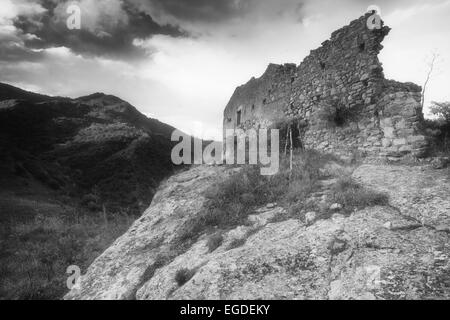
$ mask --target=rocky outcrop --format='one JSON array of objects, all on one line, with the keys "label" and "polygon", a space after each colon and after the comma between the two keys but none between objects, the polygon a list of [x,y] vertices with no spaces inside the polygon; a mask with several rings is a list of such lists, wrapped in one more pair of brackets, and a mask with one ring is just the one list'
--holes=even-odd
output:
[{"label": "rocky outcrop", "polygon": [[374,190],[390,194],[390,203],[392,207],[397,209],[400,214],[428,227],[436,229],[440,231],[446,231],[450,232],[450,193],[449,189],[450,185],[449,176],[445,171],[437,171],[418,166],[409,167],[405,166],[385,166],[363,165],[356,170],[353,175],[358,181]]},{"label": "rocky outcrop", "polygon": [[299,124],[297,137],[305,147],[326,151],[345,157],[357,156],[395,160],[405,156],[422,157],[426,153],[428,142],[421,130],[421,124],[423,117],[421,103],[421,87],[411,83],[401,83],[384,78],[383,69],[377,56],[383,47],[381,43],[390,30],[387,26],[372,30],[367,27],[368,13],[344,27],[332,33],[331,38],[314,50],[297,66],[293,64],[279,65],[271,64],[260,78],[251,80],[246,84],[237,88],[224,111],[224,129],[278,127],[280,122],[288,122],[294,120]]},{"label": "rocky outcrop", "polygon": [[[170,178],[162,185],[150,207],[135,224],[91,265],[82,279],[81,290],[73,290],[66,295],[66,299],[368,299],[429,299],[450,298],[449,230],[443,227],[449,220],[450,182],[441,176],[445,171],[434,171],[426,167],[383,166],[365,165],[355,170],[352,176],[364,185],[387,192],[391,202],[389,206],[368,208],[345,215],[339,212],[327,218],[311,217],[307,224],[298,219],[282,220],[284,209],[273,204],[257,209],[245,224],[224,232],[222,241],[212,248],[209,244],[210,235],[206,234],[180,242],[187,223],[200,212],[205,201],[204,192],[216,182],[224,179],[236,170],[224,167],[197,167]],[[186,275],[181,283],[177,275],[182,271]]]},{"label": "rocky outcrop", "polygon": [[82,281],[82,288],[79,292],[75,290],[69,293],[65,298],[96,299],[135,299],[137,290],[141,287],[151,278],[162,257],[171,258],[173,254],[177,254],[183,245],[178,238],[183,233],[184,227],[195,215],[199,213],[205,201],[203,193],[216,182],[225,179],[229,172],[221,167],[199,167],[174,176],[163,182],[151,205],[123,236],[116,240],[114,244],[103,253],[89,268]]}]

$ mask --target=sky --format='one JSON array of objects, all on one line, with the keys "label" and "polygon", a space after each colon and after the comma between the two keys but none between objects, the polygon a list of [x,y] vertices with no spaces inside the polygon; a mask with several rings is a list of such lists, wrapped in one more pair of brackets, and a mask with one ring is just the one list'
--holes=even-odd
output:
[{"label": "sky", "polygon": [[[186,132],[209,139],[220,139],[222,132],[222,117],[224,108],[237,86],[246,83],[252,76],[259,77],[270,63],[299,63],[335,31],[365,13],[370,5],[379,6],[384,22],[393,29],[383,42],[384,48],[379,57],[383,65],[386,78],[423,85],[433,53],[439,54],[426,95],[426,107],[433,101],[450,101],[450,0],[381,0],[377,2],[361,0],[87,0],[72,1],[40,0],[0,0],[0,81],[39,93],[62,96],[76,97],[98,92],[116,95],[130,103],[147,116],[156,118]],[[75,3],[81,10],[79,30],[67,28],[67,20],[71,14],[66,8]]]}]

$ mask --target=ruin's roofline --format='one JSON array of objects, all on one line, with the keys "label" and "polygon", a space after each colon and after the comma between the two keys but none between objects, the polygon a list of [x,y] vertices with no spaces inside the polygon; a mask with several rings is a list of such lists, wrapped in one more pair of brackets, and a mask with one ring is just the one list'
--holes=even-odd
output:
[{"label": "ruin's roofline", "polygon": [[[349,23],[350,24],[344,26],[337,30],[333,31],[328,39],[322,42],[320,46],[316,48],[311,50],[302,60],[299,64],[292,62],[288,62],[281,64],[269,63],[267,67],[261,76],[257,77],[253,76],[250,80],[243,84],[237,87],[235,91],[252,83],[263,79],[274,70],[283,68],[288,69],[295,68],[296,72],[304,62],[326,47],[333,44],[338,41],[343,34],[350,29],[356,24],[363,18],[368,18],[373,13],[367,13],[354,20]],[[380,44],[387,34],[388,35],[391,29],[390,27],[384,25],[384,21],[382,19],[382,29],[373,31],[380,33]],[[395,81],[394,79],[389,81]]]}]

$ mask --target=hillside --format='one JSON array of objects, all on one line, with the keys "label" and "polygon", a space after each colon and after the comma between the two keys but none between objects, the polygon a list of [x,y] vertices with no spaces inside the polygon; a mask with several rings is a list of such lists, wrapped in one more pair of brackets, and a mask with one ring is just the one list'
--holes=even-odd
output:
[{"label": "hillside", "polygon": [[99,93],[75,99],[51,97],[35,94],[4,84],[0,84],[0,181],[0,192],[54,192],[75,199],[80,199],[81,203],[95,210],[105,205],[107,209],[116,210],[126,208],[138,213],[149,205],[155,189],[163,178],[170,174],[173,169],[170,159],[171,146],[170,135],[174,128],[157,120],[147,118],[128,103],[116,97]]},{"label": "hillside", "polygon": [[172,145],[170,138],[173,127],[146,117],[128,103],[116,97],[99,93],[75,99],[52,97],[31,93],[9,85],[0,84],[0,299],[60,299],[67,290],[65,283],[67,266],[74,264],[84,269],[118,237],[124,233],[137,216],[149,205],[160,182],[174,171],[170,156]]}]

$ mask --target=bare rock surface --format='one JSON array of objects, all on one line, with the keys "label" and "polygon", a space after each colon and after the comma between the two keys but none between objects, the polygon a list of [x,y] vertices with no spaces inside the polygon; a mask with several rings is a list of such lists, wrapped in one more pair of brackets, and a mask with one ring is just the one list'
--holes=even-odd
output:
[{"label": "bare rock surface", "polygon": [[390,203],[393,207],[397,208],[402,215],[412,218],[417,222],[427,225],[434,228],[450,230],[450,170],[433,170],[428,167],[390,166],[386,165],[382,166],[378,165],[363,165],[355,170],[353,177],[365,185],[371,188],[388,194],[390,199]]},{"label": "bare rock surface", "polygon": [[[434,171],[413,167],[363,165],[354,172],[354,176],[363,184],[389,193],[392,206],[367,208],[348,215],[337,213],[326,219],[317,219],[308,225],[297,219],[281,220],[277,219],[285,210],[279,206],[259,208],[251,215],[247,224],[225,231],[220,245],[212,250],[208,245],[210,235],[204,234],[178,254],[167,260],[160,261],[161,254],[170,255],[184,224],[198,213],[205,200],[203,194],[214,182],[224,178],[234,170],[221,167],[197,167],[171,178],[162,185],[151,206],[137,222],[92,264],[83,277],[81,290],[72,290],[65,299],[441,299],[450,298],[449,234],[436,226],[447,222],[449,195],[448,180]],[[189,270],[190,276],[181,283],[176,279],[180,270]],[[424,225],[419,222],[421,215],[427,216],[438,212],[438,218],[428,219]]]},{"label": "bare rock surface", "polygon": [[224,180],[229,171],[219,167],[197,167],[187,171],[183,172],[170,178],[160,186],[160,190],[155,196],[151,205],[123,236],[118,239],[99,257],[95,260],[81,280],[81,290],[73,290],[66,295],[65,299],[134,299],[136,291],[151,274],[151,270],[160,255],[172,250],[171,245],[182,231],[184,223],[200,211],[205,199],[201,194],[217,180]]}]

